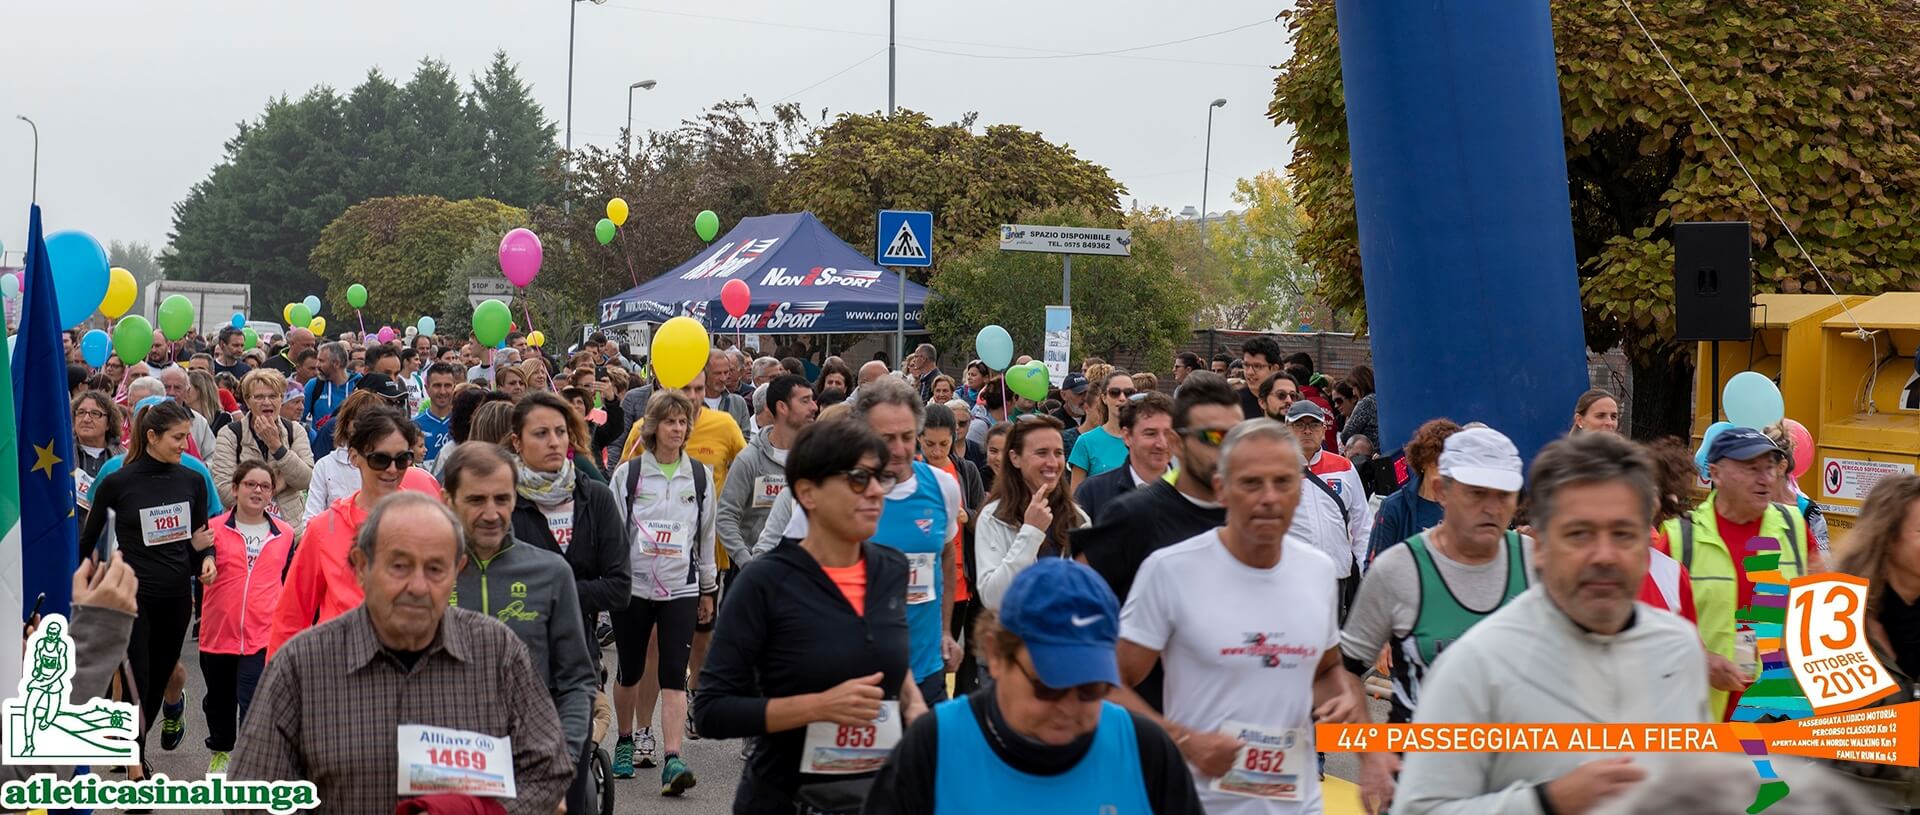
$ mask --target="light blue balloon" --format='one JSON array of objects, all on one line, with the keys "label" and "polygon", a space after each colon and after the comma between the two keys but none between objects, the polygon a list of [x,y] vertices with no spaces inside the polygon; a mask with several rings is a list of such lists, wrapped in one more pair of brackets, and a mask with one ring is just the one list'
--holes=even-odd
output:
[{"label": "light blue balloon", "polygon": [[235,312],[232,316],[230,323],[233,328],[238,329],[244,328],[246,321],[245,315],[240,312]]},{"label": "light blue balloon", "polygon": [[997,324],[987,326],[980,330],[976,338],[976,356],[992,370],[1003,371],[1007,369],[1013,358],[1013,341],[1008,331]]},{"label": "light blue balloon", "polygon": [[417,328],[419,333],[431,335],[435,333],[436,323],[433,317],[429,316],[423,316],[418,319]]},{"label": "light blue balloon", "polygon": [[320,298],[314,295],[309,295],[304,298],[302,302],[312,314],[318,315],[322,305]]},{"label": "light blue balloon", "polygon": [[0,274],[0,298],[11,299],[18,296],[20,292],[20,278],[14,274]]},{"label": "light blue balloon", "polygon": [[1760,429],[1780,422],[1784,417],[1784,402],[1778,386],[1766,375],[1751,370],[1735,374],[1727,383],[1723,391],[1723,403],[1728,420],[1738,426]]},{"label": "light blue balloon", "polygon": [[54,289],[62,328],[69,329],[79,326],[98,308],[106,295],[110,279],[108,256],[104,248],[90,235],[77,231],[63,231],[47,237],[45,241],[47,255],[52,268]]},{"label": "light blue balloon", "polygon": [[1728,429],[1736,427],[1734,423],[1726,421],[1712,423],[1703,434],[1703,440],[1695,455],[1695,461],[1701,480],[1707,480],[1709,476],[1707,457],[1708,452],[1716,436]]},{"label": "light blue balloon", "polygon": [[112,349],[111,337],[103,330],[97,328],[89,331],[82,337],[81,346],[83,358],[87,365],[97,368],[103,366],[110,356]]}]

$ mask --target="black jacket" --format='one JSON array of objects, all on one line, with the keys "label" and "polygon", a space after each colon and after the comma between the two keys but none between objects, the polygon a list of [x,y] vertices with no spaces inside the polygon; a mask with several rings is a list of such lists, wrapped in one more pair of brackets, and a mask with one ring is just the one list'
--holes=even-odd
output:
[{"label": "black jacket", "polygon": [[[620,509],[607,485],[581,475],[575,478],[573,539],[567,550],[562,551],[550,531],[546,518],[537,505],[524,497],[518,499],[512,515],[513,537],[565,557],[574,574],[583,615],[590,621],[600,612],[627,607],[631,588],[629,543]],[[586,630],[594,630],[590,623]]]},{"label": "black jacket", "polygon": [[1135,489],[1131,460],[1121,466],[1107,472],[1087,478],[1074,492],[1074,502],[1087,513],[1092,524],[1098,524],[1102,518],[1102,511],[1114,501]]},{"label": "black jacket", "polygon": [[730,584],[694,700],[694,718],[703,737],[723,739],[759,736],[736,793],[734,813],[792,813],[792,795],[799,786],[843,777],[802,775],[798,770],[806,730],[802,728],[775,733],[765,732],[768,699],[823,692],[849,679],[882,672],[885,698],[896,699],[909,671],[910,646],[904,599],[908,574],[905,557],[897,551],[868,542],[862,547],[867,573],[865,614],[859,616],[814,558],[793,539],[787,539],[754,561]]}]

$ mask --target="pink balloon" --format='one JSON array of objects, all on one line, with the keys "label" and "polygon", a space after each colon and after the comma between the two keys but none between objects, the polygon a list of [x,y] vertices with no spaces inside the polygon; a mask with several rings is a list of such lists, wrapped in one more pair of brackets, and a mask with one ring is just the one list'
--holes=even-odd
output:
[{"label": "pink balloon", "polygon": [[1793,458],[1791,474],[1793,478],[1798,479],[1811,468],[1816,457],[1813,437],[1807,428],[1796,420],[1786,419],[1783,423],[1793,444]]},{"label": "pink balloon", "polygon": [[384,326],[379,329],[377,336],[380,343],[384,343],[391,342],[395,336],[394,330],[389,326]]},{"label": "pink balloon", "polygon": [[721,300],[724,310],[731,316],[737,318],[745,314],[750,306],[751,295],[748,285],[745,281],[738,279],[732,279],[725,283],[721,291]]},{"label": "pink balloon", "polygon": [[525,228],[514,228],[503,237],[499,246],[499,262],[505,277],[517,287],[523,288],[530,284],[539,272],[543,254],[541,242],[536,234]]}]

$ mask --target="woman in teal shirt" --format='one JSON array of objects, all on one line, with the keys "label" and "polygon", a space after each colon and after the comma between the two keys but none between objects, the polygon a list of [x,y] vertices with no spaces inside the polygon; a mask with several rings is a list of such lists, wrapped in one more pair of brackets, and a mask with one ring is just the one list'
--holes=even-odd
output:
[{"label": "woman in teal shirt", "polygon": [[1121,435],[1119,411],[1136,393],[1131,375],[1123,370],[1115,369],[1103,378],[1096,392],[1100,395],[1104,416],[1102,424],[1090,431],[1080,434],[1074,443],[1069,458],[1071,477],[1070,489],[1076,489],[1088,477],[1101,474],[1124,465],[1129,452]]}]

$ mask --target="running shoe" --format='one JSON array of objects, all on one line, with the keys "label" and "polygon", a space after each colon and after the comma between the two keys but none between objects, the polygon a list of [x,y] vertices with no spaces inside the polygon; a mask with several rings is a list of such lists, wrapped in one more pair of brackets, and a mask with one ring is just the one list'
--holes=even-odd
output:
[{"label": "running shoe", "polygon": [[739,758],[744,761],[750,760],[753,751],[757,740],[755,737],[744,737],[739,752]]},{"label": "running shoe", "polygon": [[639,732],[636,739],[637,745],[637,766],[641,768],[653,768],[657,766],[655,758],[657,749],[657,743],[651,728],[642,728]]},{"label": "running shoe", "polygon": [[616,742],[613,761],[612,773],[615,778],[634,778],[633,754],[634,750],[634,743],[630,737],[620,737]]},{"label": "running shoe", "polygon": [[687,708],[685,738],[689,740],[701,740],[700,736],[695,725],[694,712],[695,689],[690,688],[686,690],[687,702]]},{"label": "running shoe", "polygon": [[227,751],[214,751],[211,756],[208,768],[208,774],[225,773],[230,762],[230,753]]},{"label": "running shoe", "polygon": [[671,797],[677,797],[697,784],[696,779],[678,754],[669,754],[665,760],[661,775],[662,781],[661,795]]},{"label": "running shoe", "polygon": [[595,632],[598,644],[603,648],[614,643],[615,634],[614,629],[611,623],[607,621],[603,613],[601,620],[597,623]]},{"label": "running shoe", "polygon": [[180,702],[176,704],[163,702],[163,718],[161,746],[163,750],[172,751],[183,741],[185,734],[184,712],[186,705],[186,694],[183,692]]}]

